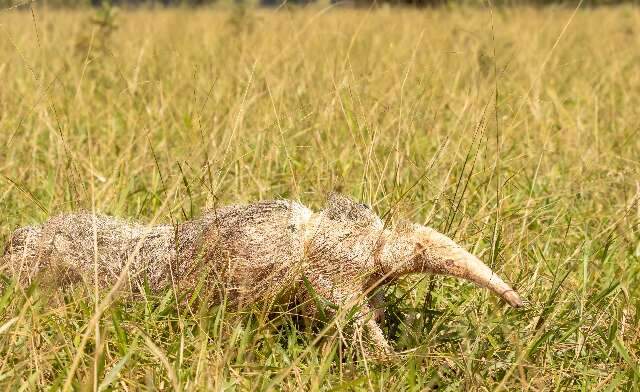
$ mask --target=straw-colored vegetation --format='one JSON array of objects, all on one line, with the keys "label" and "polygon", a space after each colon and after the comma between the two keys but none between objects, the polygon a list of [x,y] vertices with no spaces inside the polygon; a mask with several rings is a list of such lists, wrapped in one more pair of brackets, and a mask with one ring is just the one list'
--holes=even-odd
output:
[{"label": "straw-colored vegetation", "polygon": [[379,214],[425,223],[451,236],[476,254],[515,287],[527,301],[525,310],[513,310],[487,291],[448,277],[414,277],[388,289],[384,331],[397,351],[413,350],[395,363],[365,363],[357,347],[344,347],[335,329],[309,325],[287,314],[270,314],[260,305],[237,312],[223,307],[192,309],[176,303],[174,295],[112,296],[91,286],[63,292],[43,287],[19,287],[3,277],[0,295],[0,383],[6,386],[138,389],[345,389],[418,390],[437,387],[459,389],[631,389],[640,383],[640,204],[640,89],[639,56],[640,12],[630,7],[591,10],[551,9],[347,10],[200,10],[68,12],[42,10],[0,13],[0,235],[4,240],[15,227],[40,222],[59,212],[85,209],[152,222],[177,222],[195,216],[207,205],[279,198],[299,199],[317,210],[328,190],[338,190],[370,203]]}]

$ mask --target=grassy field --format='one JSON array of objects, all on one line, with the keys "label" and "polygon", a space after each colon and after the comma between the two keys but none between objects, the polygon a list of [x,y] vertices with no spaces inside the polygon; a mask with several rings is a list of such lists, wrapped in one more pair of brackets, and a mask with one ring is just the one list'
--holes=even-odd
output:
[{"label": "grassy field", "polygon": [[516,287],[528,303],[524,310],[514,310],[486,291],[450,278],[416,276],[388,289],[385,330],[397,351],[416,349],[392,363],[379,364],[363,361],[356,349],[342,346],[334,329],[321,337],[289,315],[267,315],[259,306],[234,313],[222,307],[189,310],[175,304],[172,295],[108,301],[89,290],[59,291],[18,287],[6,276],[0,298],[0,387],[10,389],[73,388],[77,390],[203,389],[258,390],[422,390],[432,388],[448,390],[631,390],[640,388],[640,116],[640,11],[631,7],[572,11],[566,8],[532,9],[367,10],[325,9],[262,11],[247,9],[96,12],[92,11],[1,11],[0,26],[0,240],[18,226],[36,223],[60,212],[84,208],[149,222],[184,221],[214,203],[234,203],[273,198],[293,198],[319,209],[328,190],[338,190],[371,204],[376,211],[430,225],[464,244]]}]

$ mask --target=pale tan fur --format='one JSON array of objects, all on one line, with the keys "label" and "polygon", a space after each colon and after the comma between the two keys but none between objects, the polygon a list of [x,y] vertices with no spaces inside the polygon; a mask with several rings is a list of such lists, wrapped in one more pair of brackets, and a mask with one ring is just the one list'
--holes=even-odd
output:
[{"label": "pale tan fur", "polygon": [[22,282],[30,282],[36,275],[53,271],[66,282],[84,279],[91,283],[97,265],[99,282],[103,287],[113,284],[129,261],[128,280],[134,291],[146,284],[155,291],[175,286],[179,295],[188,298],[195,292],[215,304],[225,298],[234,306],[265,302],[297,300],[308,303],[304,310],[312,318],[318,310],[312,297],[321,297],[336,305],[359,305],[353,336],[365,331],[371,357],[381,358],[393,353],[374,317],[376,307],[380,306],[380,295],[374,296],[374,289],[407,274],[427,272],[457,276],[493,290],[513,306],[522,306],[519,296],[479,260],[442,234],[421,225],[387,228],[371,209],[344,196],[333,193],[322,211],[315,213],[299,203],[287,200],[265,201],[247,205],[234,205],[208,211],[198,218],[175,226],[169,225],[146,226],[101,215],[82,213],[60,215],[36,227],[26,227],[16,230],[11,237],[0,265]]}]

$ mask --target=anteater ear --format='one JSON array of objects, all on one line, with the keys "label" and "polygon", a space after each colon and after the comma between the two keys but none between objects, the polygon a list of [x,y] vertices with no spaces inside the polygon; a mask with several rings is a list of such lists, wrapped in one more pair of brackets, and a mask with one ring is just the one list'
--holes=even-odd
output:
[{"label": "anteater ear", "polygon": [[406,219],[400,219],[395,223],[394,228],[397,233],[401,233],[404,234],[409,233],[415,231],[415,224],[412,222]]},{"label": "anteater ear", "polygon": [[346,196],[338,193],[333,192],[328,195],[325,208],[321,213],[327,218],[333,220],[340,221],[342,220],[356,222],[360,224],[364,224],[369,225],[373,224],[382,226],[382,222],[378,216],[366,204],[357,202]]}]

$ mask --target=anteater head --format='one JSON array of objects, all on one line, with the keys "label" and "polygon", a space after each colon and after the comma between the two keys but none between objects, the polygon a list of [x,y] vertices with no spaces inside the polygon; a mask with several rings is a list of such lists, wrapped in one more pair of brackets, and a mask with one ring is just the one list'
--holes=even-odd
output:
[{"label": "anteater head", "polygon": [[493,291],[514,307],[522,307],[523,303],[518,294],[485,264],[448,237],[431,228],[422,225],[412,224],[404,228],[390,231],[381,258],[383,272],[391,276],[398,276],[413,273],[432,273],[452,276],[468,280]]}]

